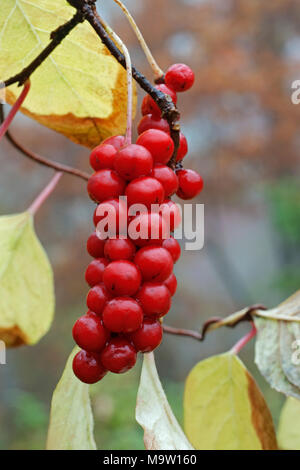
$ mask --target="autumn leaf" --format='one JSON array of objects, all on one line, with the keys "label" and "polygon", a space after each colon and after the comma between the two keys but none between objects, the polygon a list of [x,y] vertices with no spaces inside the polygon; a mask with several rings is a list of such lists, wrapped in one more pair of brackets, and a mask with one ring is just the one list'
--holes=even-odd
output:
[{"label": "autumn leaf", "polygon": [[9,346],[17,346],[23,344],[34,344],[47,332],[52,322],[54,311],[54,289],[52,269],[45,253],[34,231],[32,215],[27,212],[19,214],[0,217],[0,338]]},{"label": "autumn leaf", "polygon": [[[127,89],[126,80],[126,72],[105,47],[90,25],[86,21],[75,28],[31,76],[31,90],[20,111],[46,126],[63,134],[75,142],[93,148],[102,140],[111,135],[124,133],[126,126]],[[5,80],[19,72],[33,60],[50,41],[50,33],[72,17],[76,11],[64,0],[1,0],[0,17],[0,80]],[[20,92],[16,85],[6,88],[6,101],[12,105]]]},{"label": "autumn leaf", "polygon": [[186,382],[184,398],[184,421],[186,435],[193,446],[199,450],[263,450],[276,449],[276,439],[271,416],[264,399],[254,380],[237,356],[230,352],[222,355],[212,357],[197,364],[190,373]]},{"label": "autumn leaf", "polygon": [[192,450],[193,448],[188,441],[176,419],[171,409],[159,379],[157,372],[153,353],[143,355],[144,359],[137,399],[136,416],[136,420],[144,430],[144,442],[147,450]]},{"label": "autumn leaf", "polygon": [[287,450],[300,450],[300,401],[293,398],[289,396],[286,401],[281,412],[278,430],[278,444],[280,449]]}]

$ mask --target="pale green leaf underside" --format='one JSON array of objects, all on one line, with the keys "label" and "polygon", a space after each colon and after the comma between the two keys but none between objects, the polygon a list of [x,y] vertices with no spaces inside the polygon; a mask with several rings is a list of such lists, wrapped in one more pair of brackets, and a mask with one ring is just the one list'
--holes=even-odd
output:
[{"label": "pale green leaf underside", "polygon": [[300,401],[290,397],[286,400],[281,413],[279,425],[278,430],[278,440],[279,448],[285,450],[300,450]]}]

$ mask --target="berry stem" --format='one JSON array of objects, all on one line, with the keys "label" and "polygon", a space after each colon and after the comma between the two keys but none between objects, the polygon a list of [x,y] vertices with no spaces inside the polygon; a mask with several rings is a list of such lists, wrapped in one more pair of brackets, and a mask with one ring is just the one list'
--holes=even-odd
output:
[{"label": "berry stem", "polygon": [[47,185],[36,198],[28,209],[28,212],[32,214],[34,216],[39,209],[42,205],[52,193],[53,192],[63,173],[61,172],[56,172],[50,181]]},{"label": "berry stem", "polygon": [[161,79],[164,75],[163,71],[158,65],[151,52],[143,36],[134,19],[125,5],[119,0],[114,0],[114,2],[118,4],[122,10],[129,21],[137,37],[140,44],[151,67],[154,74],[155,81]]},{"label": "berry stem", "polygon": [[0,141],[7,131],[10,125],[16,114],[22,105],[30,89],[30,80],[27,80],[24,85],[23,89],[20,95],[12,107],[12,108],[6,118],[2,124],[0,128]]},{"label": "berry stem", "polygon": [[248,333],[236,343],[236,344],[231,350],[232,353],[237,355],[246,345],[250,340],[254,338],[257,332],[257,330],[253,322],[251,322],[252,326],[252,328],[249,333]]}]

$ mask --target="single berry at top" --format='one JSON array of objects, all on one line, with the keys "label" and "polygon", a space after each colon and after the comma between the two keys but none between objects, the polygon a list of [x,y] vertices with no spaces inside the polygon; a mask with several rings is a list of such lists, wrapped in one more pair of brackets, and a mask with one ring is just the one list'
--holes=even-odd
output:
[{"label": "single berry at top", "polygon": [[193,86],[195,78],[193,70],[185,64],[173,64],[167,71],[165,77],[165,82],[167,86],[168,86],[177,92],[183,92],[189,90]]},{"label": "single berry at top", "polygon": [[131,180],[139,177],[148,175],[151,171],[153,167],[153,158],[150,152],[145,147],[141,145],[131,144],[124,148],[119,151],[116,155],[114,162],[114,168],[118,173],[121,177],[127,180]]},{"label": "single berry at top", "polygon": [[112,145],[116,150],[120,150],[121,148],[125,146],[126,139],[125,138],[123,135],[115,135],[117,136],[113,136],[106,139],[102,142],[102,145]]},{"label": "single berry at top", "polygon": [[179,184],[179,188],[176,194],[183,200],[187,200],[191,199],[195,197],[202,191],[203,187],[203,181],[201,176],[197,172],[193,170],[188,169],[186,170],[181,170],[177,173]]},{"label": "single berry at top", "polygon": [[106,375],[107,371],[103,366],[100,359],[100,355],[96,353],[90,353],[84,350],[80,350],[74,357],[72,367],[73,367],[73,371],[77,378],[83,382],[89,384],[94,384],[100,380]]},{"label": "single berry at top", "polygon": [[160,130],[154,129],[149,129],[140,135],[137,140],[137,144],[147,148],[151,154],[154,160],[154,164],[159,163],[166,164],[171,158],[173,154],[174,148],[174,143],[172,139],[169,134]]}]

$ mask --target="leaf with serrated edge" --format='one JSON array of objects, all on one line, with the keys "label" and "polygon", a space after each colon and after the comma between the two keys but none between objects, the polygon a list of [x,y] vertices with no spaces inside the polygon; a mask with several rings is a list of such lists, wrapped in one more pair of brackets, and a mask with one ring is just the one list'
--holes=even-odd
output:
[{"label": "leaf with serrated edge", "polygon": [[287,450],[300,450],[300,401],[293,398],[289,397],[286,401],[282,409],[278,429],[278,444],[280,449]]},{"label": "leaf with serrated edge", "polygon": [[[42,124],[63,134],[75,142],[92,148],[109,135],[125,133],[126,125],[127,86],[125,71],[106,48],[89,24],[85,22],[76,27],[38,68],[31,76],[31,90],[25,101],[21,111]],[[33,60],[50,41],[50,33],[71,18],[76,11],[65,0],[6,0],[0,0],[0,80],[5,80],[19,72]],[[20,91],[16,84],[6,89],[6,99],[8,103],[13,104]],[[134,92],[134,105],[137,97]]]},{"label": "leaf with serrated edge", "polygon": [[144,430],[144,442],[147,450],[192,450],[193,448],[188,441],[176,419],[170,407],[158,376],[153,353],[144,354],[144,359],[137,399],[136,416],[136,420]]},{"label": "leaf with serrated edge", "polygon": [[54,313],[54,287],[52,270],[48,258],[34,232],[33,221],[31,214],[25,212],[20,214],[0,217],[0,339],[4,340],[7,346],[17,346],[21,344],[34,344],[47,332],[52,322]]},{"label": "leaf with serrated edge", "polygon": [[96,446],[93,434],[93,428],[94,424],[89,395],[89,385],[80,382],[75,376],[72,369],[72,362],[75,355],[80,349],[75,347],[68,359],[67,363],[61,378],[53,394],[51,406],[50,419],[47,442],[47,450],[96,450]]},{"label": "leaf with serrated edge", "polygon": [[194,447],[199,450],[263,450],[276,449],[276,439],[271,415],[264,399],[254,380],[237,356],[230,352],[222,355],[212,357],[197,364],[190,373],[186,382],[184,398],[184,419],[186,435]]}]

